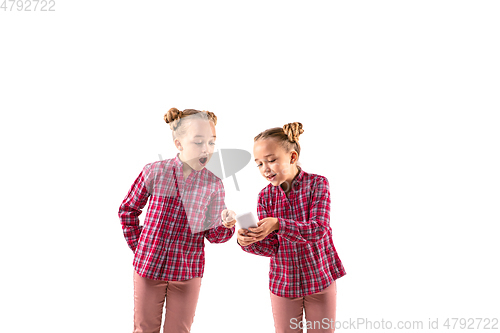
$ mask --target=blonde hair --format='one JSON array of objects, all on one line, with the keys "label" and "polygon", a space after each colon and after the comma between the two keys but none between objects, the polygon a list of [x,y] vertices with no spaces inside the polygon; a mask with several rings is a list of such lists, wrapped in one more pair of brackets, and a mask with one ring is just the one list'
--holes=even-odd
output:
[{"label": "blonde hair", "polygon": [[169,125],[172,132],[172,139],[183,137],[187,133],[187,128],[186,124],[190,121],[194,119],[202,119],[208,121],[212,121],[216,126],[217,122],[217,117],[213,112],[205,111],[201,111],[193,109],[185,109],[184,111],[180,111],[176,108],[171,108],[164,116],[164,120]]},{"label": "blonde hair", "polygon": [[300,122],[294,122],[286,124],[282,127],[277,127],[266,130],[260,133],[254,138],[254,143],[258,140],[262,140],[270,138],[276,139],[280,145],[284,148],[287,153],[293,150],[297,152],[298,158],[300,155],[300,145],[298,141],[300,136],[304,131]]}]

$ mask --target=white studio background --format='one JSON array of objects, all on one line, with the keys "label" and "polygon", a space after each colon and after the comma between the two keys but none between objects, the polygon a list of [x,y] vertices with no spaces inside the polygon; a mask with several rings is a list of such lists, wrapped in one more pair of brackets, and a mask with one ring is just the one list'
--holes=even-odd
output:
[{"label": "white studio background", "polygon": [[[155,1],[56,1],[55,12],[0,11],[0,95],[2,154],[2,269],[0,289],[2,332],[131,332],[133,311],[132,254],[123,238],[116,211],[144,164],[176,155],[163,114],[171,107],[210,110],[218,116],[217,148],[252,149],[253,137],[264,129],[299,120],[303,125],[301,164],[306,171],[326,176],[330,182],[332,199],[331,222],[335,244],[348,275],[338,280],[337,320],[422,321],[427,325],[428,319],[499,317],[498,241],[500,170],[499,146],[500,4],[495,1],[327,1],[177,2]],[[268,286],[268,259],[243,253],[234,238],[226,244],[206,246],[206,269],[192,332],[274,332]],[[239,193],[230,178],[224,180],[228,206],[238,211],[254,209],[258,191],[266,185],[252,162],[237,174]]]}]

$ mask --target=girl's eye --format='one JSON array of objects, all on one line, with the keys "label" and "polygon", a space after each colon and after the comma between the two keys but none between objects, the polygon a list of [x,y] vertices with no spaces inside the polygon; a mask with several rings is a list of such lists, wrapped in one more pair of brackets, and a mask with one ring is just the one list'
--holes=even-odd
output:
[{"label": "girl's eye", "polygon": [[[195,142],[196,145],[201,145],[204,143],[202,142]],[[216,143],[213,142],[209,143],[210,145],[214,146],[215,144]]]},{"label": "girl's eye", "polygon": [[262,165],[262,164],[258,164],[257,167],[263,166]]},{"label": "girl's eye", "polygon": [[276,159],[269,161],[271,163],[276,161]]}]

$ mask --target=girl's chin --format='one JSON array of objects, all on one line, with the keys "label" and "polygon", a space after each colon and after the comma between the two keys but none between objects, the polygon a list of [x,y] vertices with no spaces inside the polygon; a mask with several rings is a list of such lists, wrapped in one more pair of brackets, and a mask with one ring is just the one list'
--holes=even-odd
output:
[{"label": "girl's chin", "polygon": [[194,168],[192,169],[199,171],[203,169],[204,168],[206,167],[202,165],[198,163],[199,164],[197,164],[191,167]]},{"label": "girl's chin", "polygon": [[273,186],[279,186],[281,184],[278,180],[274,179],[270,181],[268,180]]}]

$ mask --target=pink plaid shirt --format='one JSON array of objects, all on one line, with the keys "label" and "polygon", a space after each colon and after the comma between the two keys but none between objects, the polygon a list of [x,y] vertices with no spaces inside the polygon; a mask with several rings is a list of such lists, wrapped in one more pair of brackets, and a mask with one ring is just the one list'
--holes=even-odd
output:
[{"label": "pink plaid shirt", "polygon": [[[204,237],[212,243],[222,243],[228,241],[234,233],[235,228],[228,229],[223,226],[220,215],[222,210],[226,208],[224,201],[225,192],[221,180],[205,168],[199,171],[193,170],[184,181],[181,160],[177,157],[147,164],[137,178],[120,206],[118,213],[126,241],[134,253],[133,267],[140,276],[156,280],[179,281],[203,276],[205,260],[204,253]],[[149,204],[143,226],[139,225],[139,216],[149,197]]]},{"label": "pink plaid shirt", "polygon": [[347,274],[338,256],[332,240],[332,231],[330,225],[330,199],[329,184],[327,178],[319,175],[306,173],[301,169],[292,183],[292,187],[288,199],[281,187],[270,184],[259,193],[257,212],[259,220],[268,217],[279,218],[279,230],[271,233],[263,240],[241,248],[245,251],[258,255],[270,257],[269,287],[273,294],[283,297],[301,297],[319,292],[326,288],[335,280]]}]

